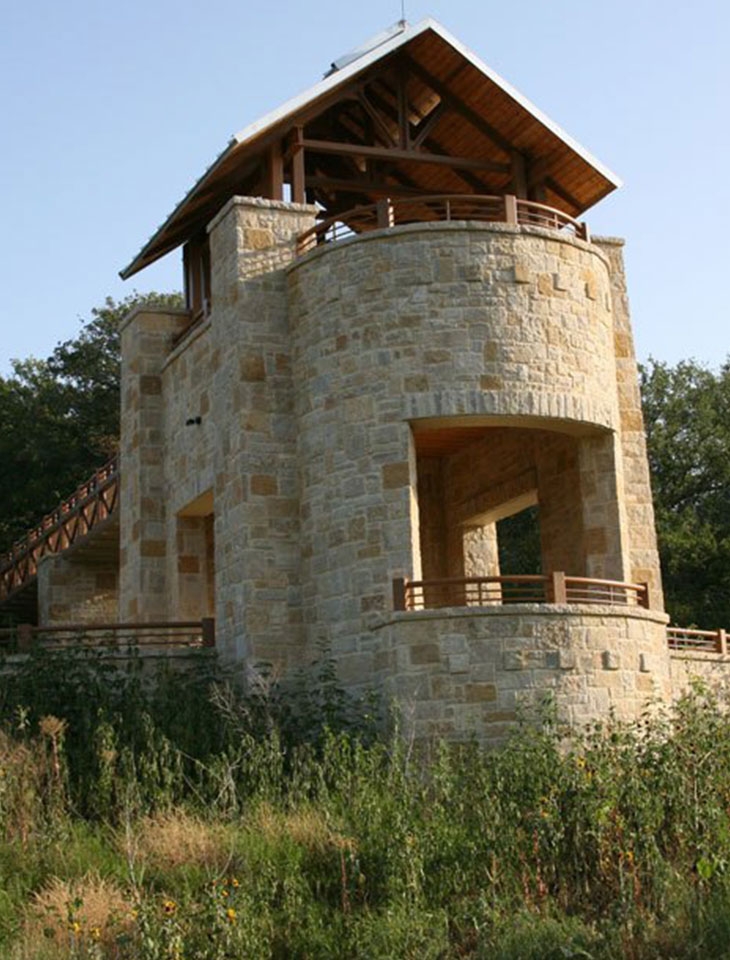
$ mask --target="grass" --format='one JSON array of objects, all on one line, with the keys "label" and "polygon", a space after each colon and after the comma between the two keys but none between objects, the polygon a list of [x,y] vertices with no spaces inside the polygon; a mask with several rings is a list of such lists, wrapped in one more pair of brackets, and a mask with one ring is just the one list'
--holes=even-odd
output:
[{"label": "grass", "polygon": [[122,676],[81,658],[68,664],[35,662],[4,688],[0,742],[0,956],[18,960],[58,957],[130,960],[261,958],[578,958],[639,960],[730,957],[730,711],[705,690],[697,690],[666,715],[628,726],[610,723],[579,735],[557,728],[547,711],[541,726],[523,729],[501,752],[486,753],[474,744],[407,744],[394,730],[377,732],[372,703],[349,703],[326,665],[296,691],[273,688],[246,697],[203,660],[199,670],[145,681],[133,670]]}]

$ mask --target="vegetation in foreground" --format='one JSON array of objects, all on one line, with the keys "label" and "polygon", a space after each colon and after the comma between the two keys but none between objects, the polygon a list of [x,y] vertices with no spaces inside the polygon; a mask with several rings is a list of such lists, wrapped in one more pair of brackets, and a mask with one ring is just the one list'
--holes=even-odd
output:
[{"label": "vegetation in foreground", "polygon": [[236,693],[206,656],[195,657],[188,668],[159,669],[154,679],[132,665],[127,672],[66,652],[43,656],[3,679],[0,758],[0,956],[25,960],[48,958],[460,958],[718,958],[730,955],[730,717],[707,692],[697,691],[666,716],[629,727],[610,725],[570,739],[545,716],[540,726],[526,727],[500,752],[486,753],[473,744],[415,746],[396,731],[379,735],[371,704],[346,701],[326,664],[285,694],[272,683],[255,695]]}]

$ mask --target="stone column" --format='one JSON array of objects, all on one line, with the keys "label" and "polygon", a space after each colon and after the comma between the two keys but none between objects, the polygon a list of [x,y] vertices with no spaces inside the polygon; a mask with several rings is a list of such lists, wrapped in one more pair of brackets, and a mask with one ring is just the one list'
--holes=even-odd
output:
[{"label": "stone column", "polygon": [[615,238],[593,238],[594,242],[608,258],[614,329],[614,348],[620,422],[620,450],[623,463],[622,487],[628,533],[629,576],[633,582],[649,582],[655,609],[663,610],[663,599],[650,478],[640,392],[630,315],[623,256],[623,240]]},{"label": "stone column", "polygon": [[212,414],[218,426],[215,439],[215,554],[218,632],[216,645],[228,656],[274,670],[301,661],[305,654],[301,622],[299,511],[294,404],[285,266],[295,258],[297,236],[314,224],[315,207],[253,198],[233,198],[209,226],[212,270],[212,332],[221,357],[212,396]]},{"label": "stone column", "polygon": [[182,331],[189,321],[189,313],[142,308],[131,313],[121,328],[122,369],[121,382],[120,519],[120,620],[133,622],[165,619],[169,616],[166,576],[165,484],[163,454],[164,412],[161,371],[176,334]]}]

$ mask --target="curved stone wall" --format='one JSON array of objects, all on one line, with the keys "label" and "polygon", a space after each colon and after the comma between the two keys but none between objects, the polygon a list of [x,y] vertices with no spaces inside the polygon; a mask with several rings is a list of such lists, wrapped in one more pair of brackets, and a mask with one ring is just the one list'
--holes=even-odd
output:
[{"label": "curved stone wall", "polygon": [[549,426],[575,431],[619,428],[609,279],[605,256],[590,244],[538,228],[472,223],[408,225],[321,248],[288,268],[288,314],[297,422],[304,616],[309,642],[329,642],[338,657],[374,640],[362,640],[362,614],[390,609],[390,583],[394,576],[416,576],[414,540],[418,535],[414,455],[409,420],[467,415],[516,425]]},{"label": "curved stone wall", "polygon": [[531,716],[547,695],[552,695],[560,719],[578,728],[614,715],[620,720],[638,720],[650,700],[671,701],[670,661],[666,638],[666,615],[640,609],[619,610],[607,607],[525,605],[488,608],[413,612],[395,615],[373,630],[381,639],[378,680],[402,705],[404,718],[418,737],[442,735],[457,739],[474,737],[486,744],[499,744],[515,727],[522,715]]},{"label": "curved stone wall", "polygon": [[595,246],[543,229],[479,223],[438,223],[400,227],[324,247],[295,264],[290,271],[290,322],[299,360],[309,374],[300,378],[299,415],[320,414],[333,394],[354,396],[366,393],[380,400],[398,401],[398,413],[407,418],[465,414],[535,416],[584,421],[609,428],[617,426],[617,400],[609,279],[605,256]]}]

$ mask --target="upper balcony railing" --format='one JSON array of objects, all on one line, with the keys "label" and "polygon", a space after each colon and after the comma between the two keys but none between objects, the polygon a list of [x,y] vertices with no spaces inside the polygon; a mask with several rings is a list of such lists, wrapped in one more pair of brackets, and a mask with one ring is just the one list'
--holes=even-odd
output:
[{"label": "upper balcony railing", "polygon": [[343,239],[373,230],[408,224],[426,222],[472,221],[541,227],[569,234],[586,241],[590,239],[587,225],[572,218],[564,212],[537,202],[520,199],[512,195],[497,196],[481,195],[437,195],[390,200],[384,199],[375,204],[357,207],[324,220],[298,237],[297,252],[302,255],[322,244]]},{"label": "upper balcony railing", "polygon": [[67,549],[89,533],[91,529],[112,514],[118,503],[118,458],[115,456],[76,489],[74,493],[48,514],[5,554],[0,556],[0,602],[15,590],[22,587],[37,575],[38,563],[46,555],[59,553]]}]

